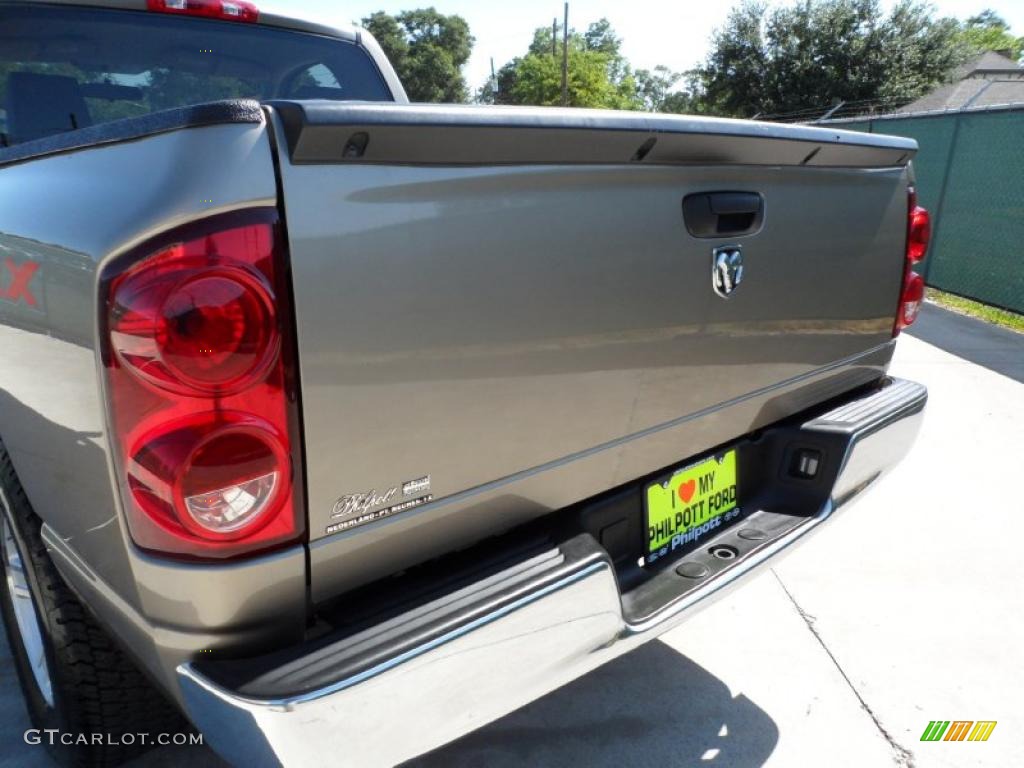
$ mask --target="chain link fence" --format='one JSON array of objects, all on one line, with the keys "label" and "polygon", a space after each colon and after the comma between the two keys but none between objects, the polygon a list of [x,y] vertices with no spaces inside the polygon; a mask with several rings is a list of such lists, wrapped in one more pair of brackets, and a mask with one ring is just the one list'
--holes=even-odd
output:
[{"label": "chain link fence", "polygon": [[827,121],[841,128],[910,137],[918,141],[920,150],[914,161],[920,203],[933,214],[933,237],[923,272],[928,285],[982,302],[1024,313],[1024,104],[985,109]]}]

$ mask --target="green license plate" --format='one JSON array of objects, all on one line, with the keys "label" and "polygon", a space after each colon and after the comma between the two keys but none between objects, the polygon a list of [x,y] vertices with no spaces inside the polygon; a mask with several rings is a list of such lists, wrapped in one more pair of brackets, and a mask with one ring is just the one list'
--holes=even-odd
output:
[{"label": "green license plate", "polygon": [[681,554],[702,539],[712,535],[724,525],[739,517],[737,490],[738,459],[736,450],[729,450],[719,456],[712,457],[676,471],[670,476],[648,486],[645,491],[647,542],[646,562],[650,563],[669,554]]}]

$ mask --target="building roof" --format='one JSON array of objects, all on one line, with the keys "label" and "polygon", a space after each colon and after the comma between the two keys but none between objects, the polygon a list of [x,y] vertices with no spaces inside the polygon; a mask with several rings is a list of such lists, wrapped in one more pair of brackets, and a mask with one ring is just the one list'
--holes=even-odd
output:
[{"label": "building roof", "polygon": [[1024,67],[999,52],[987,51],[961,66],[954,75],[954,81],[940,87],[917,100],[899,109],[897,113],[910,113],[965,109],[1024,102]]},{"label": "building roof", "polygon": [[973,77],[983,77],[993,75],[1015,77],[1024,77],[1024,70],[1019,63],[1000,52],[994,51],[985,51],[958,68],[954,74],[954,79],[958,80]]}]

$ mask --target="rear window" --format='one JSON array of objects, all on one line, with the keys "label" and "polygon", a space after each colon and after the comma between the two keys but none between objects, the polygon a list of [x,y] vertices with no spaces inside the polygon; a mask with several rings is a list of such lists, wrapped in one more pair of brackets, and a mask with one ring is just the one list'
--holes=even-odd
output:
[{"label": "rear window", "polygon": [[180,17],[154,13],[69,7],[0,5],[0,145],[7,146],[58,133],[171,108],[224,99],[251,98],[262,100],[277,98],[390,101],[394,100],[372,58],[354,43],[318,35],[249,24]]}]

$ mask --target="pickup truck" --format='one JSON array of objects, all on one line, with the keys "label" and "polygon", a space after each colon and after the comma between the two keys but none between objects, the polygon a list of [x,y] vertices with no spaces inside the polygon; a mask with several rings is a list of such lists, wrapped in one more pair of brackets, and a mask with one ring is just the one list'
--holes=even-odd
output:
[{"label": "pickup truck", "polygon": [[886,375],[898,333],[915,319],[924,288],[913,268],[928,247],[928,214],[915,203],[911,139],[798,125],[573,109],[411,105],[378,45],[365,32],[276,13],[243,0],[0,2],[0,81],[4,118],[0,166],[0,484],[3,570],[0,607],[32,724],[66,764],[107,765],[191,728],[233,765],[393,764],[424,753],[498,718],[675,626],[845,510],[909,451],[924,411],[926,389]]}]

